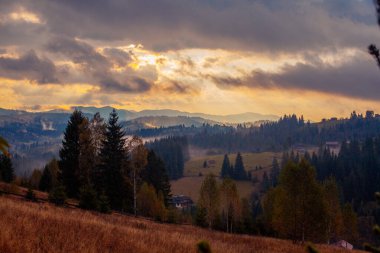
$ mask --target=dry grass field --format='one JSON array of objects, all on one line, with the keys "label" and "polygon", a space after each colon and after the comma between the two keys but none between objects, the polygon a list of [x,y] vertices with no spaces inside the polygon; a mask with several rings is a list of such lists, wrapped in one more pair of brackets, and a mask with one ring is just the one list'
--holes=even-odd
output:
[{"label": "dry grass field", "polygon": [[[198,176],[200,172],[204,175],[211,173],[216,174],[214,175],[219,175],[222,166],[224,155],[212,155],[208,156],[200,156],[192,158],[185,163],[184,176]],[[281,158],[281,154],[270,152],[264,152],[260,153],[242,153],[244,164],[247,171],[254,170],[256,166],[261,166],[264,168],[270,167],[272,165],[273,157],[276,157],[279,161]],[[229,154],[229,159],[232,164],[234,164],[237,154]],[[203,168],[204,161],[208,161],[208,168]]]},{"label": "dry grass field", "polygon": [[[205,175],[212,173],[217,176],[220,174],[220,170],[222,166],[224,155],[212,155],[210,156],[203,156],[195,157],[186,162],[184,173],[185,177],[178,180],[171,181],[172,189],[172,193],[176,195],[186,195],[190,197],[195,201],[197,201],[201,185]],[[280,162],[281,158],[281,154],[269,152],[264,152],[262,153],[244,153],[242,154],[245,167],[247,171],[252,171],[252,175],[261,182],[264,171],[268,173],[271,168],[273,159],[275,156]],[[258,189],[258,185],[253,185],[253,183],[248,181],[236,181],[236,183],[240,197],[249,197],[251,193]],[[230,163],[234,163],[237,154],[229,154]],[[208,162],[208,168],[203,168],[204,161]],[[256,166],[261,166],[263,170],[254,170]],[[203,176],[199,176],[200,172]],[[218,181],[222,181],[219,178]]]},{"label": "dry grass field", "polygon": [[[209,241],[214,252],[243,253],[305,253],[304,246],[294,245],[288,241],[259,237],[226,234],[184,225],[177,225],[161,224],[142,219],[116,214],[107,215],[94,213],[72,208],[60,208],[44,203],[34,203],[2,195],[0,199],[0,252],[5,253],[70,252],[80,253],[95,252],[168,253],[196,252],[195,244],[201,240]],[[346,251],[331,247],[323,246],[316,246],[324,253],[337,253]]]},{"label": "dry grass field", "polygon": [[[199,192],[201,187],[201,185],[205,177],[203,176],[201,177],[186,177],[176,180],[171,181],[171,189],[173,194],[176,195],[185,195],[191,197],[193,201],[197,201],[199,196]],[[236,181],[237,188],[239,193],[239,195],[241,198],[245,197],[249,197],[253,191],[255,191],[256,188],[251,181]],[[220,183],[221,183],[221,179],[219,178],[216,180]]]}]

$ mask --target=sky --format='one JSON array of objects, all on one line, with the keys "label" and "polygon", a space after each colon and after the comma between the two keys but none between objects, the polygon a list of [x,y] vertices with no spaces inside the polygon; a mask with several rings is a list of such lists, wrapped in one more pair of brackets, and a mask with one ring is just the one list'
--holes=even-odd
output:
[{"label": "sky", "polygon": [[38,0],[0,0],[0,107],[5,108],[38,111],[60,108],[67,109],[73,106],[110,106],[132,110],[155,109],[173,109],[222,115],[249,112],[280,115],[294,113],[312,120],[324,118],[349,116],[352,111],[364,112],[369,109],[380,113],[380,70],[367,51],[368,44],[380,42],[380,33],[372,0],[153,0]]}]

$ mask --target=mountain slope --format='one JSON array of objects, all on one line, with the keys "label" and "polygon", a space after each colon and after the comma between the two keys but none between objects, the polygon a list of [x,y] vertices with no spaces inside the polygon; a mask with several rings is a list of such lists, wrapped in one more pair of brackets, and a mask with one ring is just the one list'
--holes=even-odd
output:
[{"label": "mountain slope", "polygon": [[[156,223],[145,219],[130,217],[119,214],[111,214],[107,215],[89,212],[71,208],[59,208],[48,204],[34,203],[8,197],[0,196],[0,226],[3,230],[0,234],[0,252],[21,252],[25,253],[38,252],[123,252],[146,253],[150,252],[161,253],[173,252],[171,253],[196,252],[196,244],[201,240],[208,240],[214,252],[245,253],[253,252],[270,253],[281,253],[285,252],[304,253],[304,246],[293,244],[289,241],[260,237],[230,234],[203,229],[187,225],[175,225]],[[337,253],[346,251],[322,245],[317,247],[324,253]]]}]

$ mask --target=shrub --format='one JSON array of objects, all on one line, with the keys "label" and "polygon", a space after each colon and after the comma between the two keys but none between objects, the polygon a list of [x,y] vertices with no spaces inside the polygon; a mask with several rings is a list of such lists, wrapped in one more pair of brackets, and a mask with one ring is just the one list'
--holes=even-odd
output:
[{"label": "shrub", "polygon": [[309,243],[306,245],[306,252],[311,253],[319,253],[319,251],[315,248],[313,244]]},{"label": "shrub", "polygon": [[108,198],[103,192],[99,197],[98,204],[98,211],[104,213],[110,213],[110,206]]},{"label": "shrub", "polygon": [[63,206],[65,203],[67,198],[66,195],[64,187],[61,185],[59,185],[55,187],[50,191],[48,198],[50,202],[55,204],[59,206]]},{"label": "shrub", "polygon": [[35,194],[31,187],[29,187],[27,192],[25,196],[26,199],[34,202],[37,202],[37,199]]},{"label": "shrub", "polygon": [[205,208],[198,207],[196,210],[194,221],[195,225],[202,227],[206,227],[208,226],[206,218],[207,214],[207,212]]},{"label": "shrub", "polygon": [[209,253],[213,252],[211,250],[210,244],[207,241],[203,240],[197,243],[197,252],[200,253]]},{"label": "shrub", "polygon": [[93,187],[90,185],[85,185],[87,186],[83,186],[80,190],[80,196],[79,207],[83,209],[90,210],[98,210],[99,208],[99,202],[97,196],[97,194]]}]

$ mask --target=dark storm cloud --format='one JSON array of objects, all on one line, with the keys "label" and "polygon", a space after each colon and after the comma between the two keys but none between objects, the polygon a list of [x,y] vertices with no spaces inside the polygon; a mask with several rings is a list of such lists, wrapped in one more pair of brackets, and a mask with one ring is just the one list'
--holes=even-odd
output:
[{"label": "dark storm cloud", "polygon": [[19,80],[24,79],[28,79],[32,81],[37,82],[41,84],[50,83],[55,83],[60,82],[56,76],[57,74],[57,70],[53,62],[46,58],[42,58],[38,56],[34,51],[30,51],[18,58],[0,57],[0,76]]},{"label": "dark storm cloud", "polygon": [[[68,67],[62,67],[58,70],[54,63],[46,58],[42,58],[32,51],[17,59],[9,58],[0,58],[0,75],[17,79],[26,78],[40,83],[77,81],[92,83],[110,92],[143,92],[149,90],[153,84],[155,78],[139,77],[137,73],[130,69],[125,74],[111,72],[112,66],[125,67],[133,58],[133,53],[122,51],[113,47],[105,48],[101,54],[91,45],[82,41],[86,40],[101,45],[124,45],[129,43],[142,44],[148,49],[159,50],[172,50],[184,48],[198,48],[240,50],[269,53],[275,58],[280,53],[290,54],[297,53],[315,55],[322,51],[325,53],[336,52],[345,47],[352,47],[366,50],[367,44],[380,42],[380,33],[377,28],[374,8],[372,0],[188,0],[64,0],[41,0],[37,1],[21,0],[0,0],[0,46],[15,46],[22,52],[27,52],[31,47],[40,53],[47,49],[53,60],[63,58],[68,59],[81,67],[80,77],[74,75]],[[222,87],[232,87],[241,86],[312,90],[364,98],[378,99],[378,73],[374,62],[363,56],[354,61],[350,61],[340,66],[334,66],[319,61],[283,67],[281,73],[274,74],[261,71],[256,71],[244,80],[234,77],[205,76]],[[19,23],[6,20],[5,16],[21,6],[40,17],[44,24]],[[191,76],[197,62],[185,59],[181,64],[180,73]],[[180,92],[186,91],[185,86],[173,83],[170,89]],[[215,62],[211,60],[205,63],[205,67],[212,68]]]},{"label": "dark storm cloud", "polygon": [[279,51],[287,51],[310,50],[322,48],[333,48],[345,46],[352,46],[365,48],[369,41],[380,40],[375,24],[375,15],[371,1],[345,0],[339,0],[340,5],[321,0],[289,0],[285,1],[263,0],[236,0],[232,1],[198,0],[111,0],[107,1],[93,0],[77,0],[55,1],[42,0],[34,3],[25,2],[29,8],[43,16],[47,26],[51,33],[75,37],[112,41],[121,40],[141,43],[151,49],[162,50],[191,47]]},{"label": "dark storm cloud", "polygon": [[369,59],[358,57],[353,58],[355,59],[350,59],[342,65],[338,66],[326,63],[319,62],[307,63],[299,63],[295,65],[287,65],[281,68],[281,73],[275,73],[267,72],[260,70],[254,70],[251,75],[241,79],[228,77],[223,78],[217,77],[212,77],[215,82],[222,88],[228,88],[244,86],[250,87],[267,88],[271,89],[276,88],[288,90],[302,90],[315,91],[340,95],[351,97],[376,100],[380,98],[380,72],[373,61]]},{"label": "dark storm cloud", "polygon": [[111,72],[112,65],[116,62],[120,66],[124,66],[132,60],[130,54],[118,49],[106,49],[105,53],[108,57],[98,52],[88,43],[65,37],[56,37],[46,44],[46,49],[52,53],[59,55],[61,55],[82,67],[82,73],[84,76],[88,75],[89,80],[98,85],[105,91],[111,92],[145,92],[151,88],[152,84],[145,79],[136,77],[133,75],[123,76],[117,75]]}]

